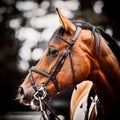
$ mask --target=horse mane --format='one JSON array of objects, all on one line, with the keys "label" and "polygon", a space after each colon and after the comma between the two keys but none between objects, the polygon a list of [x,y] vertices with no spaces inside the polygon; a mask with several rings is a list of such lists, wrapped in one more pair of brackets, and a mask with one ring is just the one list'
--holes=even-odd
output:
[{"label": "horse mane", "polygon": [[[95,39],[95,43],[97,47],[96,47],[99,53],[100,51],[100,47],[101,49],[100,44],[101,46],[101,41],[99,40],[101,40],[99,35],[101,35],[105,40],[105,42],[106,40],[110,48],[116,57],[120,65],[120,54],[119,56],[120,52],[120,47],[117,40],[109,35],[110,34],[105,33],[101,28],[91,25],[90,23],[78,21],[72,21],[74,25],[75,24],[77,26],[83,28],[81,29],[86,29],[91,30]],[[48,44],[51,42],[56,35],[61,35],[65,32],[64,31],[63,27],[58,27],[60,28],[57,28],[50,40]]]},{"label": "horse mane", "polygon": [[[96,27],[86,22],[76,21],[78,22],[73,21],[74,24],[84,29],[88,29],[91,30],[95,38],[97,38],[97,36],[95,35],[100,35],[107,41],[110,48],[116,57],[119,63],[120,63],[120,47],[117,40],[112,37],[108,34],[103,31],[103,30],[98,27]],[[94,39],[97,41],[95,41],[97,46],[100,47],[100,41],[101,43],[100,38],[99,36],[99,39]],[[97,34],[95,34],[96,32]]]},{"label": "horse mane", "polygon": [[108,34],[104,32],[104,31],[99,28],[97,28],[100,32],[103,37],[109,44],[110,49],[112,50],[116,57],[119,63],[120,63],[120,47],[116,39],[112,37]]}]

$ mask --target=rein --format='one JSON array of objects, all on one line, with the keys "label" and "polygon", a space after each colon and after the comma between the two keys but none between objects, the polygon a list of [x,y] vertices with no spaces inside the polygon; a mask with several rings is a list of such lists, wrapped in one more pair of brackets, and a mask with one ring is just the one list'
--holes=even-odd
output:
[{"label": "rein", "polygon": [[[67,48],[66,49],[59,58],[53,69],[51,73],[48,73],[40,70],[33,66],[29,69],[29,74],[31,85],[34,89],[35,91],[34,98],[38,101],[43,101],[50,96],[48,95],[46,87],[51,80],[52,80],[53,84],[54,83],[57,93],[61,92],[60,91],[58,85],[58,81],[56,80],[56,76],[61,69],[61,68],[64,63],[67,56],[69,55],[70,59],[71,67],[73,75],[74,85],[75,89],[77,89],[76,84],[76,80],[75,71],[73,63],[72,54],[72,48],[80,33],[81,29],[81,28],[77,26],[76,29],[76,30],[71,40],[69,40],[59,35],[55,36],[55,38],[58,38],[62,40],[68,44]],[[36,85],[33,77],[32,72],[34,72],[48,78],[45,83],[44,83],[39,86]],[[55,116],[56,118],[60,120],[56,115]]]}]

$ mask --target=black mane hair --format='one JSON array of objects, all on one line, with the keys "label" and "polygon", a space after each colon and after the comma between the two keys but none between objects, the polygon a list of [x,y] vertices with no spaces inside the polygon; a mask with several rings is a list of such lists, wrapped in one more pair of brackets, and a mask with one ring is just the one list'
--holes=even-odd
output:
[{"label": "black mane hair", "polygon": [[[117,40],[112,37],[108,34],[103,31],[103,30],[98,27],[96,27],[90,24],[85,22],[83,22],[79,21],[81,22],[76,21],[78,22],[73,21],[73,22],[75,25],[80,27],[84,29],[88,29],[92,31],[92,32],[95,37],[95,33],[97,33],[101,35],[109,44],[108,44],[111,50],[112,50],[116,57],[120,65],[120,47]],[[96,44],[100,44],[100,41],[95,41],[99,43]]]},{"label": "black mane hair", "polygon": [[[120,47],[117,40],[112,37],[108,34],[104,32],[101,28],[91,25],[90,23],[78,21],[72,21],[74,25],[75,24],[77,26],[83,28],[81,29],[86,29],[91,30],[94,36],[94,38],[98,38],[97,37],[96,35],[100,35],[107,41],[110,48],[116,57],[120,65]],[[62,36],[65,31],[63,27],[59,26],[61,27],[57,28],[50,40],[48,44],[54,39],[57,35]],[[98,49],[100,53],[100,42],[101,44],[100,38],[97,39],[95,39],[96,47],[97,45],[97,51]],[[98,34],[95,34],[96,33]]]}]

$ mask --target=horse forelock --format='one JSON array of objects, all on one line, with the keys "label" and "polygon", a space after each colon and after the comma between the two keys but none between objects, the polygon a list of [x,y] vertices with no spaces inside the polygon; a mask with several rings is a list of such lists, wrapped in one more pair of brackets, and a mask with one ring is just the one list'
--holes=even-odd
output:
[{"label": "horse forelock", "polygon": [[62,28],[61,26],[57,28],[53,34],[48,44],[49,44],[55,40],[54,38],[59,35],[60,36],[62,36],[64,32],[65,31],[63,27]]}]

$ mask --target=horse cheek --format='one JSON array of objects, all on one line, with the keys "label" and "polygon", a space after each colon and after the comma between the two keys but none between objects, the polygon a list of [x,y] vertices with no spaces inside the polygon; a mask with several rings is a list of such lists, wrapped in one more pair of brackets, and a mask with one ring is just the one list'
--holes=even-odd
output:
[{"label": "horse cheek", "polygon": [[76,71],[77,75],[76,75],[78,79],[78,83],[84,81],[82,80],[87,80],[91,70],[91,64],[90,59],[89,61],[86,57],[83,61],[82,59],[82,63],[77,66],[78,68],[77,73]]}]

